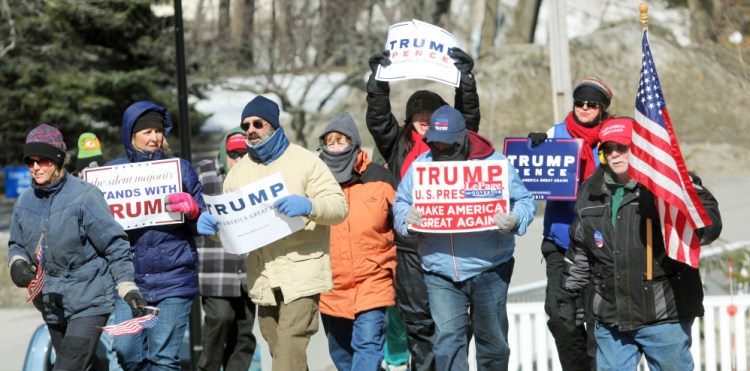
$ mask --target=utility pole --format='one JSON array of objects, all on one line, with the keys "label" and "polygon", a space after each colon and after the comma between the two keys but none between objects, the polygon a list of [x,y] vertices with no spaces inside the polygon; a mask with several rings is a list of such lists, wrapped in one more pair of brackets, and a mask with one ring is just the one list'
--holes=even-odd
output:
[{"label": "utility pole", "polygon": [[549,0],[549,43],[550,67],[552,86],[553,116],[555,122],[561,121],[565,116],[572,106],[572,100],[569,46],[567,32],[565,0]]},{"label": "utility pole", "polygon": [[[184,45],[184,32],[182,12],[182,4],[181,0],[174,0],[174,21],[177,73],[178,106],[179,114],[180,150],[181,157],[187,161],[192,162],[191,142],[191,134],[189,122],[189,116],[186,81],[186,69]],[[199,357],[202,350],[200,342],[201,334],[201,307],[198,295],[193,300],[193,304],[189,321],[190,367],[192,371],[196,370]]]}]

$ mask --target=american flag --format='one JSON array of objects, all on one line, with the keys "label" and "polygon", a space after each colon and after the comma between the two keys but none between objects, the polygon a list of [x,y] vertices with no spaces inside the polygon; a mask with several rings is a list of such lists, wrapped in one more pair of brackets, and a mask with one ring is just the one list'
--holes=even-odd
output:
[{"label": "american flag", "polygon": [[38,242],[35,253],[35,257],[37,261],[36,275],[31,281],[27,287],[29,294],[25,302],[33,301],[42,291],[45,281],[45,276],[43,268],[44,260],[44,251],[46,244],[45,237],[43,232]]},{"label": "american flag", "polygon": [[667,111],[660,84],[648,41],[648,32],[644,29],[642,41],[642,60],[639,85],[635,102],[635,118],[629,167],[630,176],[649,189],[654,195],[659,216],[666,252],[670,258],[697,268],[700,254],[700,242],[693,230],[712,224],[699,200],[687,170]]},{"label": "american flag", "polygon": [[136,334],[140,332],[145,328],[152,328],[157,325],[158,317],[158,308],[152,312],[144,316],[125,321],[119,324],[109,326],[101,327],[102,330],[107,332],[113,336],[128,335]]}]

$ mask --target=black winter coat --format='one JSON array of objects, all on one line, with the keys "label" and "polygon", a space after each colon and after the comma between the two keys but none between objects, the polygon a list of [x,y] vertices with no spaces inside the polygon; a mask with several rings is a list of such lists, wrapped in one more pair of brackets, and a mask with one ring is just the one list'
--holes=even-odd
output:
[{"label": "black winter coat", "polygon": [[[372,136],[379,152],[387,162],[387,167],[396,178],[400,180],[402,166],[409,150],[401,138],[404,128],[392,113],[389,96],[390,90],[388,82],[377,81],[372,73],[366,85],[367,95],[367,103],[366,122],[368,129]],[[463,114],[468,130],[478,132],[480,120],[479,99],[476,87],[476,82],[472,74],[466,75],[462,74],[460,84],[455,90],[455,102],[454,107]],[[395,241],[398,249],[417,253],[416,238],[406,238],[396,233]],[[405,120],[411,120],[408,116]]]},{"label": "black winter coat", "polygon": [[[666,255],[658,216],[653,194],[640,184],[626,186],[625,194],[618,209],[614,229],[612,223],[612,184],[604,164],[582,185],[575,205],[576,217],[570,228],[571,244],[565,259],[572,263],[564,267],[559,301],[574,300],[590,280],[593,280],[594,291],[592,307],[594,316],[600,321],[621,331],[627,331],[657,324],[690,320],[703,315],[703,290],[699,270],[673,260]],[[709,191],[703,187],[699,178],[692,176],[695,188],[713,224],[695,231],[703,246],[718,238],[722,227],[717,201]],[[653,220],[653,280],[646,280],[646,218]]]}]

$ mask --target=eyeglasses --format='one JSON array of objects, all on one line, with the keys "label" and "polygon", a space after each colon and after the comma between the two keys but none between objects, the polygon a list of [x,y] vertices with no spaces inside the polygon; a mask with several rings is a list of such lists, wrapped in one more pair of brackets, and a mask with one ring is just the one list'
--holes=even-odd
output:
[{"label": "eyeglasses", "polygon": [[584,108],[582,107],[587,106],[588,108],[595,109],[600,108],[600,103],[595,102],[581,101],[575,101],[574,103],[575,107],[580,108]]},{"label": "eyeglasses", "polygon": [[248,131],[251,124],[256,129],[262,129],[266,123],[265,121],[258,119],[259,120],[255,120],[250,123],[246,122],[242,122],[240,126],[243,131]]},{"label": "eyeglasses", "polygon": [[27,167],[32,168],[30,167],[34,167],[34,163],[41,167],[47,167],[52,165],[53,161],[49,159],[37,159],[37,160],[30,158],[25,158],[24,161]]},{"label": "eyeglasses", "polygon": [[617,143],[608,143],[602,146],[602,151],[605,155],[609,155],[615,150],[620,153],[625,153],[629,150],[629,146]]},{"label": "eyeglasses", "polygon": [[235,159],[240,158],[245,155],[246,152],[230,151],[228,151],[227,154],[228,157],[232,159]]}]

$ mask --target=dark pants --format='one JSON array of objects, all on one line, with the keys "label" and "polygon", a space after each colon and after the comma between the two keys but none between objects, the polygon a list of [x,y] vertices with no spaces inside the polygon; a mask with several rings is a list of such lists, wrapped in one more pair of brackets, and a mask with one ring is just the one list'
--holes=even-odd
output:
[{"label": "dark pants", "polygon": [[75,371],[95,369],[94,365],[97,347],[102,331],[99,327],[105,326],[108,320],[109,314],[101,315],[87,316],[73,319],[65,324],[48,324],[48,329],[56,355],[54,370],[75,370]]},{"label": "dark pants", "polygon": [[411,371],[426,371],[435,369],[433,350],[433,344],[435,333],[435,326],[429,310],[429,300],[418,253],[397,250],[396,285],[397,306],[402,320],[407,328],[408,341],[411,354]]},{"label": "dark pants", "polygon": [[198,370],[219,371],[223,366],[223,370],[246,370],[250,367],[256,347],[256,339],[252,332],[256,313],[256,307],[247,295],[247,291],[243,290],[240,297],[221,297],[205,296],[201,298],[204,314],[204,321],[201,332],[202,351],[198,365]]},{"label": "dark pants", "polygon": [[[564,260],[565,250],[555,245],[552,241],[544,239],[541,248],[546,264],[547,282],[545,304],[545,311],[549,317],[547,325],[555,341],[562,369],[566,371],[573,370],[587,371],[596,369],[595,365],[596,345],[594,334],[594,322],[590,315],[590,309],[586,308],[587,328],[582,325],[577,327],[574,332],[570,333],[559,319],[557,313],[557,293],[560,286],[561,274],[566,264]],[[590,284],[585,293],[576,304],[581,307],[585,307],[585,303],[589,303]]]}]

